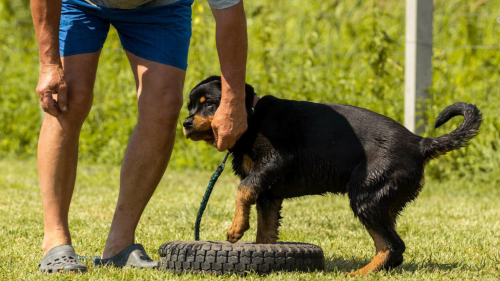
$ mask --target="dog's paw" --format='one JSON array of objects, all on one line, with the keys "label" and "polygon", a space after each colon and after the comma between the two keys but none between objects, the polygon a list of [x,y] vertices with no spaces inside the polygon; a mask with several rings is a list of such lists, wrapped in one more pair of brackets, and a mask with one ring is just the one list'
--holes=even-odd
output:
[{"label": "dog's paw", "polygon": [[234,243],[241,239],[243,236],[245,232],[245,231],[249,229],[249,225],[244,223],[242,227],[241,224],[240,224],[233,222],[232,226],[231,227],[227,232],[227,241]]},{"label": "dog's paw", "polygon": [[238,231],[233,227],[231,227],[227,232],[227,241],[234,243],[241,239],[243,237],[244,233],[243,231]]},{"label": "dog's paw", "polygon": [[370,272],[371,274],[371,270],[366,270],[363,268],[358,270],[357,270],[353,272],[344,272],[344,276],[347,277],[358,277],[367,276]]}]

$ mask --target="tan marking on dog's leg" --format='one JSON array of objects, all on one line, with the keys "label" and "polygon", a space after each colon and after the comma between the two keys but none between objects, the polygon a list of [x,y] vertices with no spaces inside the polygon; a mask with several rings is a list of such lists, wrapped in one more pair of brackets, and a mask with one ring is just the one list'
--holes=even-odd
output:
[{"label": "tan marking on dog's leg", "polygon": [[205,97],[201,97],[199,101],[201,103],[203,103],[207,100],[206,99]]},{"label": "tan marking on dog's leg", "polygon": [[250,170],[254,163],[250,157],[246,154],[243,157],[243,161],[242,166],[245,173],[248,174]]},{"label": "tan marking on dog's leg", "polygon": [[368,231],[372,238],[374,242],[376,249],[376,255],[374,259],[367,265],[361,269],[358,270],[353,273],[347,273],[348,276],[364,276],[368,274],[373,271],[378,271],[384,268],[388,261],[390,256],[391,250],[390,245],[385,241],[381,235],[376,232],[372,230],[368,230]]},{"label": "tan marking on dog's leg", "polygon": [[257,208],[258,219],[257,236],[256,243],[261,244],[276,244],[279,237],[278,227],[279,227],[279,214],[281,206],[283,199],[277,199],[265,207],[267,209]]},{"label": "tan marking on dog's leg", "polygon": [[249,221],[250,209],[251,205],[255,204],[257,196],[251,189],[243,186],[239,186],[235,202],[235,216],[231,227],[227,233],[227,240],[232,243],[237,242],[243,236],[245,231],[249,229]]}]

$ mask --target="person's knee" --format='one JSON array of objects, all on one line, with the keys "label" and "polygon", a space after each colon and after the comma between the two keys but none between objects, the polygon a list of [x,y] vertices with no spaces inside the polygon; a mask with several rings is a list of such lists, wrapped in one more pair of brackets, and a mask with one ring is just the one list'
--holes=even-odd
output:
[{"label": "person's knee", "polygon": [[69,88],[68,90],[71,94],[68,100],[68,116],[72,121],[77,122],[83,123],[83,122],[87,117],[91,109],[93,97],[93,89],[89,87],[80,87],[78,88]]},{"label": "person's knee", "polygon": [[79,131],[84,122],[88,115],[91,109],[93,97],[93,90],[91,87],[80,85],[73,85],[68,83],[68,93],[67,91],[68,99],[68,111],[63,113],[62,118],[58,118],[61,125],[64,130],[72,130]]},{"label": "person's knee", "polygon": [[175,127],[183,104],[183,99],[181,91],[170,91],[166,90],[162,95],[148,95],[142,94],[139,100],[139,119],[156,124],[160,126]]}]

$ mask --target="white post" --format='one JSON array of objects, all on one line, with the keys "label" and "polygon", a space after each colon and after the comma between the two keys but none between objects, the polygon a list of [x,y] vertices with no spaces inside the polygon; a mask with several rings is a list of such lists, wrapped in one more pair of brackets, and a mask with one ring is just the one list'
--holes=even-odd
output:
[{"label": "white post", "polygon": [[423,113],[425,101],[430,97],[426,90],[432,85],[432,52],[433,32],[432,28],[433,16],[433,0],[406,0],[406,27],[405,50],[405,94],[404,123],[407,128],[414,133],[421,134],[424,130],[424,124]]}]

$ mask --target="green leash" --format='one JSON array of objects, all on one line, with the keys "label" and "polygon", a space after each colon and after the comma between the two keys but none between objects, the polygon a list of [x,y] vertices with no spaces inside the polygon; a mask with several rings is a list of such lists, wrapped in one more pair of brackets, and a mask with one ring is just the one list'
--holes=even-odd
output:
[{"label": "green leash", "polygon": [[200,227],[202,216],[207,206],[208,201],[216,182],[223,171],[225,166],[225,163],[230,153],[231,152],[227,152],[222,162],[212,176],[209,183],[200,205],[195,224],[195,241],[200,241],[199,234]]}]

